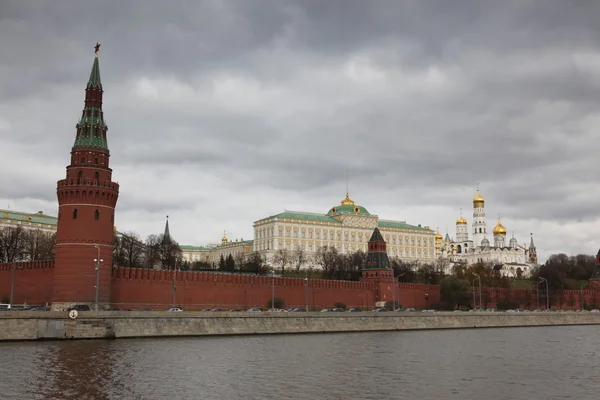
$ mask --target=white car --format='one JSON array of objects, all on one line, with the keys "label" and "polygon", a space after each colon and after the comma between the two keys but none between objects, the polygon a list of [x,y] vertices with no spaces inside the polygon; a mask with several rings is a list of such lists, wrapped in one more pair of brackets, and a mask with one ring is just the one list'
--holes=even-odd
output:
[{"label": "white car", "polygon": [[168,308],[168,312],[182,312],[183,310],[181,308],[177,307],[173,307],[169,309]]},{"label": "white car", "polygon": [[0,311],[6,311],[11,309],[11,305],[9,304],[0,304]]}]

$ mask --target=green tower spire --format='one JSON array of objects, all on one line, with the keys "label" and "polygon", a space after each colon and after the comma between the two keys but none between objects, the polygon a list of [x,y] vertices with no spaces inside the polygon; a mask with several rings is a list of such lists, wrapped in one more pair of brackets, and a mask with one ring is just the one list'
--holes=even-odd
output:
[{"label": "green tower spire", "polygon": [[102,104],[103,91],[101,82],[98,56],[100,45],[98,42],[95,47],[95,56],[89,80],[86,87],[85,106],[80,119],[76,126],[77,130],[77,134],[73,148],[92,148],[105,150],[109,151],[106,136],[107,126],[103,117]]}]

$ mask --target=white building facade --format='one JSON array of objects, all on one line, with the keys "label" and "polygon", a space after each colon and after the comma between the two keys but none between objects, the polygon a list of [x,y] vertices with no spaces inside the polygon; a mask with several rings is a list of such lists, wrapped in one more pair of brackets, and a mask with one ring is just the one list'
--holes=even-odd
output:
[{"label": "white building facade", "polygon": [[438,233],[436,237],[436,245],[438,257],[447,260],[451,263],[465,263],[469,265],[480,263],[493,264],[500,272],[504,271],[507,276],[513,276],[529,274],[533,266],[537,265],[537,257],[532,235],[529,248],[524,245],[520,245],[514,236],[506,243],[506,229],[499,218],[492,232],[493,238],[493,244],[488,238],[487,224],[485,212],[485,201],[478,188],[473,203],[472,239],[469,238],[467,230],[468,221],[461,215],[456,222],[456,238],[452,238],[447,234],[442,242],[442,236]]},{"label": "white building facade", "polygon": [[386,242],[389,256],[408,261],[428,263],[432,263],[436,260],[435,233],[426,226],[408,224],[403,221],[382,220],[376,215],[371,214],[363,207],[355,204],[346,193],[346,199],[341,201],[339,206],[333,207],[325,214],[294,211],[286,211],[254,222],[254,251],[258,252],[270,263],[278,251],[283,249],[291,253],[300,249],[306,254],[307,267],[319,267],[310,261],[321,248],[335,248],[339,253],[367,252],[367,243],[375,227],[378,227]]}]

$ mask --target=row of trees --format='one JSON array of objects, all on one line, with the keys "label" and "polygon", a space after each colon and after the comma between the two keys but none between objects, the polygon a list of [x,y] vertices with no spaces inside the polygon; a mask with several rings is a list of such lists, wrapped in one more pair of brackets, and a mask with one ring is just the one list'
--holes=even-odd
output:
[{"label": "row of trees", "polygon": [[125,232],[120,237],[116,236],[113,239],[113,267],[120,267],[143,268],[151,268],[172,269],[181,268],[183,259],[181,249],[178,243],[169,236],[162,234],[150,234],[144,242],[135,232]]},{"label": "row of trees", "polygon": [[14,227],[6,227],[0,228],[0,262],[4,263],[8,263],[20,261],[35,261],[54,260],[55,256],[55,249],[56,237],[55,233],[46,232],[39,230],[24,229],[21,225]]}]

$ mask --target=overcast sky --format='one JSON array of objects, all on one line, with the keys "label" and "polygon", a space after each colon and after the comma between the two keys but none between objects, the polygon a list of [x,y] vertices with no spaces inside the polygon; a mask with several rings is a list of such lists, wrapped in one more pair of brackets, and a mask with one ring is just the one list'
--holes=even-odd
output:
[{"label": "overcast sky", "polygon": [[253,237],[252,222],[287,209],[324,213],[344,198],[348,169],[350,198],[381,218],[401,220],[454,233],[459,211],[472,223],[472,199],[479,181],[491,231],[499,213],[505,226],[523,244],[532,231],[542,260],[556,252],[595,254],[600,244],[600,188],[598,184],[600,129],[600,2],[531,1],[281,1],[40,1],[2,0],[0,12],[0,208],[57,215],[56,183],[65,173],[97,41],[101,42],[100,64],[113,177],[121,186],[116,217],[117,229],[145,235],[162,232],[168,214],[172,236],[182,244],[218,243],[225,229],[230,239]]}]

